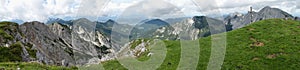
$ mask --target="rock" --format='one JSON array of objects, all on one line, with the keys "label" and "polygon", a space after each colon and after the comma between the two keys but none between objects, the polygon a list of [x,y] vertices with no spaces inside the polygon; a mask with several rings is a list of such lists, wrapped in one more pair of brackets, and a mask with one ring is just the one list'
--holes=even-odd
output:
[{"label": "rock", "polygon": [[[35,48],[37,50],[36,57],[38,60],[39,61],[49,65],[61,65],[63,64],[72,65],[70,66],[75,65],[74,59],[72,57],[72,53],[70,50],[71,47],[68,46],[66,42],[64,42],[62,38],[52,32],[49,28],[49,27],[42,23],[34,21],[35,22],[27,22],[21,25],[20,24],[20,28],[25,37],[26,40],[25,41],[26,43],[30,43],[34,45],[33,48]],[[66,63],[61,63],[64,59]]]},{"label": "rock", "polygon": [[246,26],[246,25],[251,23],[254,22],[266,19],[277,18],[293,18],[293,16],[288,13],[277,8],[272,8],[268,6],[265,7],[258,12],[253,12],[255,11],[250,12],[246,13],[248,14],[242,15],[238,13],[239,14],[233,14],[228,16],[223,20],[227,23],[225,24],[229,24],[229,23],[233,25],[233,27],[231,28],[236,29]]},{"label": "rock", "polygon": [[[225,25],[222,21],[217,19],[211,18],[204,16],[195,16],[192,18],[187,18],[184,20],[180,22],[172,23],[173,24],[169,26],[165,26],[158,29],[154,32],[147,32],[148,37],[156,39],[173,40],[181,39],[186,40],[195,40],[201,37],[205,37],[211,35],[211,34],[215,34],[223,32],[225,32],[226,29],[219,28],[222,26],[226,26]],[[225,31],[222,31],[223,30]]]},{"label": "rock", "polygon": [[265,58],[272,59],[274,58],[278,55],[275,54],[271,54],[269,55]]}]

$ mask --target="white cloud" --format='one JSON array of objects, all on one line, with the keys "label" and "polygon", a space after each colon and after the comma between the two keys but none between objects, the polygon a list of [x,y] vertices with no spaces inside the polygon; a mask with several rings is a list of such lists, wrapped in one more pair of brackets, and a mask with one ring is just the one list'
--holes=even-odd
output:
[{"label": "white cloud", "polygon": [[196,2],[200,9],[199,8],[199,12],[200,12],[206,15],[212,15],[219,14],[219,15],[223,14],[227,14],[237,12],[245,13],[246,12],[249,10],[249,7],[252,7],[257,11],[266,6],[270,6],[275,8],[279,8],[285,11],[294,15],[297,15],[295,10],[297,10],[296,6],[298,3],[294,2],[297,0],[197,0],[193,1]]},{"label": "white cloud", "polygon": [[1,15],[0,20],[6,20],[21,19],[27,21],[45,21],[48,17],[55,16],[65,16],[69,15],[74,14],[74,9],[72,5],[74,5],[74,3],[79,3],[78,0],[1,0],[0,3],[1,4],[0,15]]},{"label": "white cloud", "polygon": [[50,17],[64,18],[67,17],[81,17],[90,18],[94,19],[98,17],[124,17],[125,15],[130,16],[131,13],[131,17],[140,16],[145,16],[142,18],[147,18],[160,17],[164,18],[171,17],[192,16],[197,15],[208,15],[225,14],[237,12],[247,12],[249,7],[252,6],[255,10],[259,10],[265,6],[269,6],[282,9],[283,10],[294,15],[300,16],[300,6],[298,5],[300,0],[148,0],[150,1],[144,0],[0,0],[0,20],[7,20],[20,19],[26,21],[46,21]]},{"label": "white cloud", "polygon": [[[36,14],[37,15],[43,15],[43,12],[37,12],[44,8],[42,6],[43,2],[40,0],[27,0],[32,2],[23,1],[25,0],[20,1],[16,0],[9,1],[5,0],[7,1],[1,0],[5,2],[4,3],[1,9],[2,10],[1,13],[2,18],[28,18],[26,19],[31,18],[41,18],[34,15]],[[28,10],[29,9],[31,10]]]}]

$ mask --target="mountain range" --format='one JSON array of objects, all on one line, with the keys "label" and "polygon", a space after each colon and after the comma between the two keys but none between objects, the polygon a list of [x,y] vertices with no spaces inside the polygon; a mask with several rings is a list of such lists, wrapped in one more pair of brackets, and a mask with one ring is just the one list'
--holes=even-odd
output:
[{"label": "mountain range", "polygon": [[[1,48],[13,47],[17,51],[8,51],[16,53],[15,58],[9,57],[3,57],[0,59],[8,59],[6,61],[35,61],[46,64],[51,65],[73,66],[77,65],[92,64],[98,63],[104,61],[115,59],[117,53],[125,47],[129,47],[126,45],[117,43],[123,40],[122,39],[118,40],[113,39],[110,37],[124,37],[129,36],[131,42],[140,39],[152,39],[175,40],[183,39],[186,40],[194,40],[212,35],[241,28],[253,22],[256,22],[262,20],[274,18],[285,18],[299,20],[300,18],[295,17],[281,10],[276,8],[272,8],[267,6],[258,12],[251,11],[246,14],[236,13],[232,14],[228,16],[222,20],[217,19],[206,16],[196,16],[189,18],[178,18],[178,20],[170,19],[169,20],[153,19],[146,20],[134,26],[126,24],[120,24],[113,20],[108,20],[105,22],[91,21],[85,18],[82,18],[74,20],[70,20],[66,21],[61,19],[49,19],[46,23],[42,23],[37,21],[30,22],[26,22],[20,25],[14,22],[0,22],[0,44]],[[124,32],[114,31],[114,26],[119,25]],[[130,33],[126,33],[126,31],[131,31]]]}]

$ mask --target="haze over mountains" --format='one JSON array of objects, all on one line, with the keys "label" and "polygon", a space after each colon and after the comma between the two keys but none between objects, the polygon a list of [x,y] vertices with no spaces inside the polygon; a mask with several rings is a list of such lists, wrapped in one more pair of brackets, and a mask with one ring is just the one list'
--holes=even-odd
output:
[{"label": "haze over mountains", "polygon": [[[266,19],[277,18],[282,18],[299,19],[281,10],[276,8],[272,8],[267,6],[258,12],[251,11],[246,14],[242,14],[238,13],[232,14],[225,18],[226,19],[221,20],[207,16],[196,16],[189,18],[183,18],[172,20],[151,19],[143,21],[135,26],[130,25],[126,24],[120,24],[113,20],[109,20],[105,22],[91,21],[85,18],[81,18],[76,20],[70,20],[66,21],[61,19],[50,19],[45,24],[37,21],[29,22],[19,25],[15,23],[11,22],[2,22],[0,27],[5,27],[1,34],[6,36],[0,37],[0,46],[4,46],[8,47],[12,45],[17,43],[21,45],[22,51],[21,61],[36,61],[47,64],[52,65],[58,65],[69,66],[99,63],[101,61],[105,61],[115,59],[117,53],[125,47],[129,43],[121,44],[118,42],[123,42],[124,38],[128,37],[131,42],[137,39],[152,39],[175,40],[183,39],[186,40],[194,40],[214,34],[220,33],[243,27],[253,22],[254,22]],[[125,31],[114,31],[114,26],[118,25],[121,28],[118,28]],[[121,38],[117,39],[111,38],[116,36]],[[32,52],[36,54],[30,54],[29,52]],[[131,30],[131,33],[126,32]]]}]

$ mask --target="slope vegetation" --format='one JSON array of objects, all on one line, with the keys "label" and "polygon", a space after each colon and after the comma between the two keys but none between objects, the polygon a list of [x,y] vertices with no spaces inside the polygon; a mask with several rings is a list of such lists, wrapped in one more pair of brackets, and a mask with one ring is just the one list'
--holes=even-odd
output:
[{"label": "slope vegetation", "polygon": [[[299,48],[300,42],[300,22],[292,20],[274,19],[267,19],[269,20],[264,20],[253,23],[245,27],[228,32],[227,33],[227,41],[226,54],[224,62],[222,66],[222,70],[231,70],[235,69],[250,70],[297,70],[300,65],[300,46]],[[180,41],[165,41],[167,48],[167,55],[164,61],[158,70],[175,70],[179,64],[180,56]],[[205,69],[209,61],[211,44],[211,36],[199,39],[200,47],[200,52],[198,65],[197,69],[201,70]],[[115,60],[111,60],[113,61],[103,62],[103,66],[107,69],[126,69],[120,64]],[[144,58],[136,58],[139,59],[145,59]]]}]

